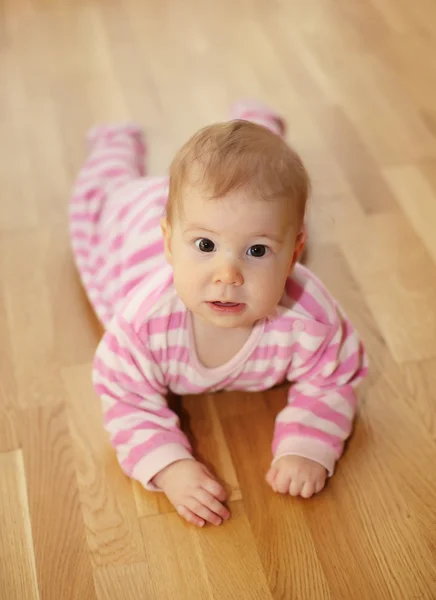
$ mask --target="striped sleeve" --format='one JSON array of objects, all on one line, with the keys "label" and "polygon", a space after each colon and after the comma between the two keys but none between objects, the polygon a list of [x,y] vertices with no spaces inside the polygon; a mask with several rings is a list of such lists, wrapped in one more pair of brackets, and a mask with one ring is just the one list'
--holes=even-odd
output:
[{"label": "striped sleeve", "polygon": [[335,318],[322,345],[307,361],[304,367],[288,374],[291,385],[289,390],[287,406],[277,415],[273,441],[274,461],[285,455],[299,455],[315,461],[323,465],[331,476],[334,471],[335,464],[342,454],[345,440],[350,436],[357,407],[356,387],[367,372],[367,358],[361,341],[357,333],[339,308],[335,305]]},{"label": "striped sleeve", "polygon": [[97,349],[93,366],[93,379],[94,387],[102,402],[105,426],[124,472],[150,490],[157,490],[151,479],[165,467],[178,460],[192,458],[191,447],[187,438],[179,427],[179,417],[167,406],[164,375],[148,349],[139,339],[131,325],[120,316],[116,316],[111,322]]}]

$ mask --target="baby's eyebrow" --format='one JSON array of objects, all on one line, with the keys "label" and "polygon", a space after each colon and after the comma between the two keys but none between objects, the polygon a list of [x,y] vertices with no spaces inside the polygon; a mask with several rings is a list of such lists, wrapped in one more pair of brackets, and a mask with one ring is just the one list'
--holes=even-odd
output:
[{"label": "baby's eyebrow", "polygon": [[[280,235],[277,235],[269,233],[253,233],[248,235],[247,234],[247,238],[253,239],[254,238],[264,238],[272,240],[281,245],[284,241],[284,237]],[[209,229],[201,225],[193,224],[184,229],[184,233],[188,233],[192,231],[197,231],[201,230],[202,232],[206,232],[213,235],[219,235],[218,232]]]},{"label": "baby's eyebrow", "polygon": [[218,233],[205,227],[200,225],[194,224],[195,225],[190,225],[184,229],[185,234],[186,233],[192,231],[199,231],[197,230],[205,231],[212,234],[216,235]]},{"label": "baby's eyebrow", "polygon": [[282,236],[268,233],[261,233],[257,234],[258,233],[251,235],[251,237],[256,238],[265,238],[270,239],[278,243],[283,243],[284,239]]}]

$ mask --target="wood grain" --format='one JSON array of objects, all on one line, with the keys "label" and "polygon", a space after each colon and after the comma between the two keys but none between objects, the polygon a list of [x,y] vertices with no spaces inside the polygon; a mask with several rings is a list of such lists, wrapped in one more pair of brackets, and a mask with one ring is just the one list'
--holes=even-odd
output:
[{"label": "wood grain", "polygon": [[28,503],[26,491],[26,475],[24,471],[23,458],[21,451],[0,453],[0,470],[2,478],[0,500],[0,521],[2,536],[0,555],[0,598],[14,600],[25,598],[29,600],[39,600],[38,586],[36,577],[35,560]]},{"label": "wood grain", "polygon": [[[436,596],[436,415],[435,411],[436,335],[436,218],[435,5],[433,0],[404,0],[273,2],[266,0],[226,0],[205,5],[200,0],[73,2],[6,0],[0,14],[0,600],[145,600],[190,599],[359,600],[434,600]],[[200,126],[228,118],[230,105],[241,97],[253,97],[277,107],[288,123],[288,139],[302,155],[314,184],[308,212],[309,244],[304,260],[333,293],[363,337],[370,357],[370,374],[359,392],[360,406],[353,435],[328,487],[310,502],[275,495],[263,479],[271,461],[271,439],[275,416],[286,402],[287,385],[264,394],[224,393],[174,400],[199,458],[206,461],[229,490],[232,518],[221,527],[197,530],[183,522],[163,495],[150,493],[122,473],[102,425],[101,409],[91,383],[92,359],[102,331],[83,292],[72,258],[68,235],[67,206],[72,184],[86,152],[85,130],[99,122],[128,119],[142,124],[147,134],[150,174],[165,173],[175,150]]]},{"label": "wood grain", "polygon": [[113,451],[109,445],[107,435],[103,429],[103,420],[100,406],[97,398],[94,394],[90,377],[91,364],[66,368],[62,372],[68,391],[68,412],[77,471],[77,478],[89,549],[95,566],[137,563],[144,560],[144,548],[130,479],[121,472]]},{"label": "wood grain", "polygon": [[54,405],[25,410],[20,416],[20,439],[23,455],[36,565],[39,593],[42,598],[52,599],[65,598],[71,599],[88,598],[92,600],[95,596],[89,552],[87,548],[81,504],[79,499],[74,458],[68,425],[65,404]]}]

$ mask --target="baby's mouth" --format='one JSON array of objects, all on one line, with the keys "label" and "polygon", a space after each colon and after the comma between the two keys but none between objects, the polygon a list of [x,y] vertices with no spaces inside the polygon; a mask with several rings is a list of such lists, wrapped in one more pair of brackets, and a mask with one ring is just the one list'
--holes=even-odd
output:
[{"label": "baby's mouth", "polygon": [[223,314],[234,313],[238,313],[242,312],[245,308],[245,304],[236,302],[231,302],[213,301],[208,303],[209,307],[216,312]]},{"label": "baby's mouth", "polygon": [[241,303],[229,302],[225,302],[215,301],[212,303],[218,306],[223,306],[228,307],[237,306]]}]

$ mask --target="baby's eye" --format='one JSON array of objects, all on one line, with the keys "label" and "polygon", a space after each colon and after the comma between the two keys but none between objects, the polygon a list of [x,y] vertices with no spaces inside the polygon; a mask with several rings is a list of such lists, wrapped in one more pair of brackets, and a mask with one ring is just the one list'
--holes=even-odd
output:
[{"label": "baby's eye", "polygon": [[202,252],[212,252],[215,248],[215,244],[209,239],[205,238],[201,238],[195,241],[195,243],[196,247]]},{"label": "baby's eye", "polygon": [[257,244],[252,246],[247,250],[247,254],[253,257],[260,258],[264,256],[269,250],[267,246],[261,244]]}]

